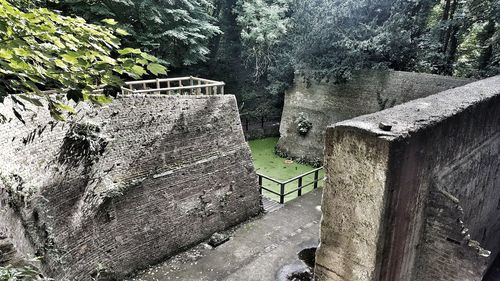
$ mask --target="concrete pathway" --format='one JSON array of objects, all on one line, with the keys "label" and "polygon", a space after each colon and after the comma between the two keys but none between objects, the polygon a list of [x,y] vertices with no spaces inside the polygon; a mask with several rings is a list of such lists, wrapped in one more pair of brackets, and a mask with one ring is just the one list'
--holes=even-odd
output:
[{"label": "concrete pathway", "polygon": [[178,255],[161,264],[150,268],[133,277],[128,281],[164,281],[169,280],[204,281],[275,281],[278,270],[282,267],[298,261],[297,253],[305,248],[316,247],[319,241],[319,223],[321,215],[320,209],[321,197],[321,190],[317,190],[290,202],[280,209],[237,227],[232,234],[232,239],[216,248],[212,248],[206,244],[202,244],[184,253]]}]

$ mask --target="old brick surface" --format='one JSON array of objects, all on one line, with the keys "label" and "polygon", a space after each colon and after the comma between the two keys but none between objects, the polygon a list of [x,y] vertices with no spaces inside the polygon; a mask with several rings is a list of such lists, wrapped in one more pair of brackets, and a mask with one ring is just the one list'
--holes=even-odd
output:
[{"label": "old brick surface", "polygon": [[[355,75],[350,82],[337,84],[332,82],[322,81],[306,80],[300,74],[296,74],[294,86],[285,95],[285,100],[280,130],[280,139],[278,145],[278,150],[290,156],[312,162],[322,161],[326,127],[334,123],[381,110],[378,95],[388,108],[392,103],[399,104],[430,95],[471,82],[471,80],[427,74],[396,71],[363,71]],[[312,123],[312,127],[306,136],[302,136],[297,133],[297,121],[300,113]]]},{"label": "old brick surface", "polygon": [[[244,140],[235,98],[231,96],[183,96],[135,95],[121,96],[109,105],[101,107],[79,106],[77,116],[67,123],[53,121],[44,109],[33,108],[34,113],[24,112],[26,125],[22,125],[9,111],[9,100],[1,109],[13,120],[0,125],[0,141],[3,145],[0,154],[0,191],[1,195],[0,224],[10,228],[14,243],[21,252],[45,256],[42,269],[58,280],[88,280],[99,271],[111,273],[119,277],[158,261],[211,236],[215,232],[225,229],[257,214],[260,210],[260,200],[256,178],[248,147]],[[81,135],[74,137],[75,128],[89,128],[90,146],[84,151],[79,151]]]},{"label": "old brick surface", "polygon": [[[398,281],[403,280],[428,281],[479,281],[500,250],[500,207],[500,110],[500,75],[403,104],[387,110],[341,122],[328,129],[325,160],[329,178],[324,189],[323,210],[332,210],[323,213],[321,229],[321,243],[316,259],[318,265],[316,272],[320,281],[333,280],[362,280],[352,277],[364,273],[370,274],[364,280]],[[379,229],[378,243],[365,244],[366,248],[347,247],[361,241],[373,241],[373,232],[358,232],[358,228],[347,227],[354,224],[365,226],[375,224],[375,229]],[[384,168],[377,159],[389,159],[384,171],[375,173],[364,167],[368,164]],[[344,194],[352,194],[351,190],[360,191],[364,196],[355,197],[351,195],[347,204],[337,198]],[[371,208],[375,202],[383,202],[382,218]],[[352,259],[358,256],[365,258],[375,256],[374,266],[370,267],[361,259]],[[360,149],[361,144],[384,142],[385,146],[371,145],[369,150]],[[384,131],[379,128],[380,122],[391,124],[392,130]],[[340,256],[347,256],[342,263],[332,263]],[[380,182],[380,172],[386,176],[385,181]],[[357,208],[366,212],[353,213]],[[340,166],[339,172],[329,172]],[[370,220],[363,222],[367,216]]]}]

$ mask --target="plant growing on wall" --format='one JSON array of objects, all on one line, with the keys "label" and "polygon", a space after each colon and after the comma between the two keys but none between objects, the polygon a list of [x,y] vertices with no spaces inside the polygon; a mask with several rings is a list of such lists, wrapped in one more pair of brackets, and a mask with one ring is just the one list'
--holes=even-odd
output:
[{"label": "plant growing on wall", "polygon": [[[122,84],[121,76],[126,75],[137,78],[148,73],[155,75],[166,74],[166,68],[160,64],[156,58],[138,49],[128,48],[120,49],[120,40],[117,35],[124,36],[128,34],[125,30],[116,27],[116,21],[109,19],[102,20],[107,26],[88,24],[83,18],[62,16],[45,8],[36,8],[23,10],[6,0],[0,0],[0,103],[8,95],[12,95],[14,114],[22,121],[20,110],[24,109],[26,102],[41,106],[40,98],[46,99],[51,115],[58,120],[63,120],[65,114],[74,112],[73,108],[63,102],[61,97],[48,95],[42,90],[53,89],[64,89],[68,99],[76,101],[88,101],[99,104],[110,102],[108,95],[112,92],[112,88]],[[104,94],[94,96],[91,92],[105,85]]]},{"label": "plant growing on wall", "polygon": [[75,166],[85,161],[90,162],[99,157],[103,152],[108,143],[100,134],[101,129],[96,125],[89,123],[75,123],[67,133],[64,139],[63,146],[62,144],[59,159],[59,163],[64,164],[75,165]]},{"label": "plant growing on wall", "polygon": [[296,121],[297,125],[297,130],[298,134],[302,136],[306,136],[310,130],[313,126],[311,122],[305,117],[304,113],[300,113],[299,116]]},{"label": "plant growing on wall", "polygon": [[54,279],[43,277],[37,269],[30,265],[18,266],[7,265],[5,266],[0,266],[0,280],[15,281],[51,281]]},{"label": "plant growing on wall", "polygon": [[382,97],[380,92],[377,92],[377,102],[379,106],[379,110],[382,110],[393,107],[396,103],[396,99],[389,100],[389,98],[384,98]]}]

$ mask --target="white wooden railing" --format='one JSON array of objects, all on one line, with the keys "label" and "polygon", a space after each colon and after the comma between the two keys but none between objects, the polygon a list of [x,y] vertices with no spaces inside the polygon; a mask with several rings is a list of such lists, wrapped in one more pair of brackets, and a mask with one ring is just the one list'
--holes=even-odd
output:
[{"label": "white wooden railing", "polygon": [[124,86],[121,88],[123,94],[145,94],[149,93],[156,94],[189,95],[224,95],[224,89],[225,83],[223,82],[200,78],[191,76],[189,77],[167,78],[126,82]]}]

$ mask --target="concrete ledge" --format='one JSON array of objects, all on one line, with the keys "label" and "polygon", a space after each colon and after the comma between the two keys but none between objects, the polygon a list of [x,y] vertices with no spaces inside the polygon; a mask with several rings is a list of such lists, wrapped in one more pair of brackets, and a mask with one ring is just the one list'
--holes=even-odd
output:
[{"label": "concrete ledge", "polygon": [[321,227],[321,246],[318,251],[316,273],[319,280],[416,280],[420,281],[443,280],[480,280],[486,269],[500,250],[500,245],[497,240],[500,234],[500,212],[498,207],[500,192],[500,75],[394,107],[390,109],[335,124],[327,129],[325,149],[325,160],[327,175],[322,207],[324,212]]}]

